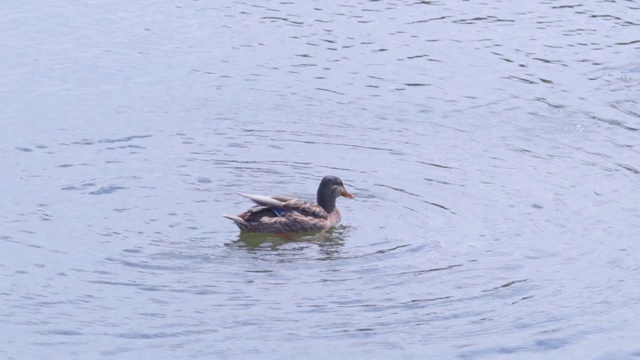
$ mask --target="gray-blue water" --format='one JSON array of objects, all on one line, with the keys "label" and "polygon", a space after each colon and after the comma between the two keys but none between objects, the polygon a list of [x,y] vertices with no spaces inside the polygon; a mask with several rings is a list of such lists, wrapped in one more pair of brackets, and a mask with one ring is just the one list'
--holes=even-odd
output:
[{"label": "gray-blue water", "polygon": [[[149,359],[172,358],[233,359],[582,359],[612,360],[640,358],[640,50],[640,4],[636,1],[364,1],[360,2],[288,1],[230,2],[185,1],[49,2],[26,0],[7,4],[2,11],[0,55],[0,188],[3,206],[0,215],[0,357],[10,359]],[[327,174],[339,176],[358,199],[339,199],[343,224],[331,231],[288,240],[278,236],[242,236],[221,213],[237,214],[252,205],[237,192],[296,196],[313,199],[320,179]]]}]

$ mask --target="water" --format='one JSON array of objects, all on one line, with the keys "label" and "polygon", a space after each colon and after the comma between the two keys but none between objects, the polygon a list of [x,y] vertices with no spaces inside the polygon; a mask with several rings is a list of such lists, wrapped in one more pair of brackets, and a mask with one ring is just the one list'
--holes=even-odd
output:
[{"label": "water", "polygon": [[[51,4],[24,0],[5,9],[0,31],[3,35],[0,164],[3,201],[0,262],[1,356],[8,359],[77,358],[301,358],[627,359],[640,358],[638,264],[640,141],[638,3],[631,1],[539,2],[342,2],[145,2]],[[344,224],[328,233],[301,236],[289,241],[277,236],[240,236],[232,223],[219,215],[244,211],[250,204],[236,192],[294,195],[312,199],[322,175],[338,175],[358,199],[339,199]]]}]

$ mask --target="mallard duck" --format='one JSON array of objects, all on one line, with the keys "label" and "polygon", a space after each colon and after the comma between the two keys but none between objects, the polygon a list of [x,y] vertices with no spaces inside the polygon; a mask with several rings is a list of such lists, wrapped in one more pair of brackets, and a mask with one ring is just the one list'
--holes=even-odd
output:
[{"label": "mallard duck", "polygon": [[338,224],[342,218],[340,212],[336,205],[336,200],[340,195],[351,199],[356,197],[345,189],[342,180],[334,176],[325,176],[322,180],[317,191],[317,204],[292,197],[282,196],[271,196],[244,194],[239,195],[249,198],[258,205],[237,216],[227,215],[222,215],[226,218],[233,220],[242,232],[277,233],[286,233],[305,232],[328,229]]}]

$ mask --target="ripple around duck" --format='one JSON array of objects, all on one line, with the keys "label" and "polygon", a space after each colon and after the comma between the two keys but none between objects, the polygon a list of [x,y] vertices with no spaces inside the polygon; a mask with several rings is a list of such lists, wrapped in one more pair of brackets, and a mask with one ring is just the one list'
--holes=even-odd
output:
[{"label": "ripple around duck", "polygon": [[358,254],[348,253],[345,243],[350,231],[349,227],[342,226],[325,232],[310,234],[288,234],[280,236],[275,234],[241,234],[237,240],[226,245],[239,249],[245,249],[256,256],[265,259],[276,259],[280,262],[325,261],[336,261],[356,259],[377,256],[396,251],[413,246],[409,244],[398,245],[387,248],[378,249],[367,252],[361,252],[365,249],[358,249]]},{"label": "ripple around duck", "polygon": [[196,335],[208,335],[212,334],[219,333],[220,329],[202,329],[200,330],[190,330],[176,331],[138,332],[121,333],[113,334],[112,336],[120,338],[131,339],[160,339],[171,338],[190,337]]}]

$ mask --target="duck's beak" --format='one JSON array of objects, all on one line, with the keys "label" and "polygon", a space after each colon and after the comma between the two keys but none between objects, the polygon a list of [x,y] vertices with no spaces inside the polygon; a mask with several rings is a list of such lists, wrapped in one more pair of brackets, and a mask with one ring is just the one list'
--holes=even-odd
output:
[{"label": "duck's beak", "polygon": [[350,193],[343,187],[343,191],[341,195],[344,197],[349,198],[356,198],[356,196]]}]

